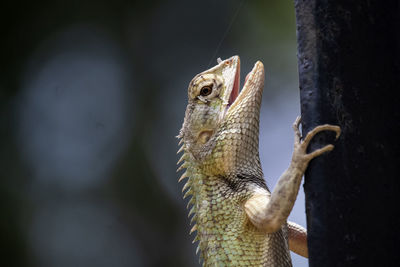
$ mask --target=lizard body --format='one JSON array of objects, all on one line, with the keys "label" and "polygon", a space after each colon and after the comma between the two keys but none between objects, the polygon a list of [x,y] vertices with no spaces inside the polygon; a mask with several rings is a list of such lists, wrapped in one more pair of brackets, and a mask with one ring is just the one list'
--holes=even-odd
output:
[{"label": "lizard body", "polygon": [[270,193],[263,177],[259,156],[259,118],[264,80],[264,68],[262,62],[257,62],[247,77],[243,88],[239,94],[240,61],[238,55],[223,61],[219,60],[218,65],[195,76],[188,86],[188,104],[183,125],[179,135],[183,144],[180,150],[183,154],[178,163],[184,162],[177,170],[187,169],[178,181],[189,178],[181,191],[186,191],[184,198],[191,196],[188,204],[194,225],[190,233],[197,231],[195,241],[199,241],[198,250],[204,266],[291,266],[290,248],[302,256],[307,256],[306,231],[301,227],[293,223],[287,223],[287,218],[294,204],[305,169],[311,159],[325,152],[333,149],[333,145],[328,145],[309,154],[305,153],[309,142],[316,133],[326,130],[335,131],[339,137],[340,127],[328,125],[318,126],[302,140],[299,131],[300,117],[293,125],[295,132],[295,148],[290,166],[281,176],[274,191]]}]

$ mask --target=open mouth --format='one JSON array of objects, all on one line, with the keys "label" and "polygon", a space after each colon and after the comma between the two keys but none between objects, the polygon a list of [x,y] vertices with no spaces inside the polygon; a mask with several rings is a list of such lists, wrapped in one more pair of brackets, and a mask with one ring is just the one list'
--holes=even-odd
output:
[{"label": "open mouth", "polygon": [[250,95],[254,95],[258,92],[263,90],[264,78],[264,67],[261,61],[257,61],[253,68],[247,75],[244,82],[242,89],[240,89],[240,61],[239,56],[235,56],[223,61],[219,61],[219,65],[216,66],[216,68],[222,68],[222,75],[224,79],[226,87],[226,90],[221,97],[224,102],[226,108],[223,117],[228,110],[235,108],[238,105],[244,101],[247,102]]},{"label": "open mouth", "polygon": [[253,77],[260,67],[261,62],[257,62],[253,68],[246,76],[242,89],[240,91],[240,60],[238,56],[235,56],[228,60],[227,64],[232,64],[233,62],[233,66],[234,70],[231,70],[230,73],[235,72],[234,76],[229,77],[230,81],[231,81],[230,84],[233,84],[230,91],[228,89],[229,98],[228,102],[227,109],[234,104],[238,97],[242,98],[248,93],[250,85],[248,85],[249,78],[254,80],[255,79],[249,77]]},{"label": "open mouth", "polygon": [[233,87],[231,91],[229,100],[228,104],[228,108],[234,102],[239,94],[240,82],[240,61],[238,58],[238,62],[236,68],[235,76],[234,78]]}]

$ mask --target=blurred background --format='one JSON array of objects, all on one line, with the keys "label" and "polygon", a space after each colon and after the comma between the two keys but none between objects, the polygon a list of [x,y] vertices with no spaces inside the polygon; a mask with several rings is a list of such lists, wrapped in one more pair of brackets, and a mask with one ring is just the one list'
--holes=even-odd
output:
[{"label": "blurred background", "polygon": [[[296,54],[295,16],[293,2],[276,0],[260,1],[152,1],[96,0],[48,1],[41,0],[2,3],[0,57],[0,240],[1,266],[69,267],[74,266],[198,266],[198,261],[189,231],[190,227],[176,172],[177,135],[183,120],[187,97],[187,85],[194,75],[216,64],[216,59],[240,54],[242,66],[242,81],[257,60],[264,62],[267,74],[261,116],[260,154],[267,183],[271,189],[290,162],[293,140],[291,124],[300,112]],[[304,198],[302,189],[290,219],[305,226]],[[295,266],[307,266],[307,260],[292,254]]]}]

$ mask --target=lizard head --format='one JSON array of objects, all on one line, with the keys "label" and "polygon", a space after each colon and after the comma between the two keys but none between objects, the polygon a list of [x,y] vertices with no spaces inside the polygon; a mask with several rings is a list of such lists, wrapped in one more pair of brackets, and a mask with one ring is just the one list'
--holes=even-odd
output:
[{"label": "lizard head", "polygon": [[185,159],[205,165],[224,174],[233,170],[234,166],[240,167],[240,159],[247,158],[246,162],[252,162],[259,164],[258,155],[259,115],[264,79],[264,68],[262,62],[257,62],[252,71],[248,74],[243,88],[239,95],[240,77],[240,60],[237,55],[225,60],[219,60],[217,65],[195,76],[190,83],[188,89],[188,103],[182,128],[178,137],[182,139]]}]

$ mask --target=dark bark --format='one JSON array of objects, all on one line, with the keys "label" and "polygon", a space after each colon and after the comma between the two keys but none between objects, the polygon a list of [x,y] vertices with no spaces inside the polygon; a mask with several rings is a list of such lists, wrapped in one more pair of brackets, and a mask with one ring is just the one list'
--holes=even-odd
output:
[{"label": "dark bark", "polygon": [[398,266],[400,258],[398,247],[400,241],[399,168],[400,111],[398,94],[400,81],[399,53],[400,19],[399,1],[390,0],[386,1],[373,0],[357,1],[295,0],[297,23],[298,53],[303,133],[307,132],[317,125],[327,123],[339,125],[342,129],[342,134],[338,141],[333,142],[333,134],[323,133],[314,138],[311,151],[328,143],[335,142],[335,150],[312,161],[306,174],[305,187],[308,230],[309,260],[310,266]]}]

